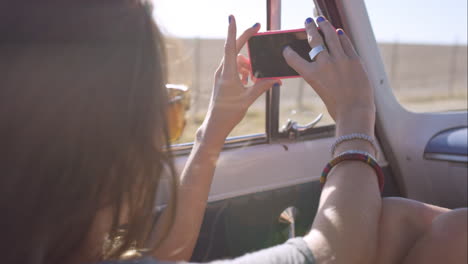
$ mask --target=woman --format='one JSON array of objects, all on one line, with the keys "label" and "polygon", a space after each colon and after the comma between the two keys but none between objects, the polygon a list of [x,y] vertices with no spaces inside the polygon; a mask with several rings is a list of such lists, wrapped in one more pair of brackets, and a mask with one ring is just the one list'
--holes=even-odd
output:
[{"label": "woman", "polygon": [[[163,260],[189,260],[198,235],[217,159],[227,135],[243,117],[251,103],[276,82],[271,80],[259,81],[252,87],[244,87],[239,79],[236,61],[238,51],[260,27],[249,28],[236,40],[236,19],[230,15],[224,58],[218,70],[208,113],[198,132],[193,150],[179,180],[175,178],[167,141],[165,110],[167,100],[164,87],[166,71],[163,39],[153,22],[146,6],[138,0],[51,1],[25,1],[4,1],[0,13],[0,59],[0,155],[1,159],[0,202],[2,234],[1,254],[3,263],[90,263],[119,258],[132,249],[139,249],[144,256],[130,263],[159,263],[150,256]],[[403,218],[408,216],[399,209],[405,207],[392,200],[382,203],[374,170],[363,162],[346,161],[330,172],[322,193],[319,211],[309,234],[279,246],[236,259],[232,263],[348,263],[374,263],[384,248],[391,248],[390,257],[401,253],[394,238],[379,245],[379,238],[403,227],[384,223],[388,218],[383,216],[396,204],[395,210]],[[373,137],[375,117],[372,88],[354,49],[344,31],[336,31],[328,21],[320,17],[319,22],[326,39],[321,38],[313,21],[307,18],[305,26],[312,47],[326,43],[330,49],[319,54],[314,63],[306,63],[289,48],[284,49],[285,58],[321,96],[337,125],[337,136],[360,133]],[[173,196],[165,212],[155,224],[154,200],[162,172],[166,167],[173,178]],[[425,254],[426,240],[434,241],[425,228],[421,228],[422,239],[414,240],[405,248],[412,263],[417,263]],[[372,145],[362,140],[352,140],[339,144],[337,154],[353,149],[375,154]],[[457,254],[458,248],[440,248]],[[416,250],[408,251],[414,244]]]}]

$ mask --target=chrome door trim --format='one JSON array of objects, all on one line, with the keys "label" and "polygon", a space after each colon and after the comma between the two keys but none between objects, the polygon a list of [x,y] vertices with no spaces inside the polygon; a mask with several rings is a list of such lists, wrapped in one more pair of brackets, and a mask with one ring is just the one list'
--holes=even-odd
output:
[{"label": "chrome door trim", "polygon": [[[225,140],[225,145],[223,149],[227,149],[241,147],[249,146],[258,144],[262,144],[267,142],[267,138],[266,134],[262,133],[260,134],[256,134],[246,135],[240,136],[230,137]],[[193,147],[195,142],[189,142],[191,143],[186,143],[171,145],[171,150],[176,156],[189,154]]]},{"label": "chrome door trim", "polygon": [[437,153],[425,153],[424,156],[425,159],[433,160],[446,161],[460,163],[468,163],[468,156],[462,155],[447,154]]}]

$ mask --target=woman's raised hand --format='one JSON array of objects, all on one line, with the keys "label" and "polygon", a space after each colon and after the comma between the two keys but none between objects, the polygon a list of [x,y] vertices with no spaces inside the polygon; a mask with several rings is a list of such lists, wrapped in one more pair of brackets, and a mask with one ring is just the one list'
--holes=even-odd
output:
[{"label": "woman's raised hand", "polygon": [[[363,65],[350,40],[344,31],[341,29],[336,30],[330,22],[322,17],[317,18],[317,24],[309,17],[305,22],[305,27],[307,32],[309,44],[311,48],[327,44],[328,48],[317,55],[313,62],[309,62],[305,60],[289,47],[287,47],[283,50],[283,54],[288,64],[298,72],[313,88],[323,100],[329,112],[334,119],[338,123],[359,117],[366,121],[366,125],[373,126],[375,119],[375,110],[373,90]],[[324,39],[320,34],[317,25],[323,33]]]},{"label": "woman's raised hand", "polygon": [[[207,115],[203,124],[199,131],[203,137],[218,138],[224,140],[231,131],[244,117],[248,109],[257,98],[275,84],[281,82],[277,80],[260,80],[251,86],[245,86],[246,82],[245,76],[249,76],[249,69],[245,61],[242,57],[238,58],[238,54],[250,37],[257,33],[260,28],[258,23],[248,29],[236,40],[236,22],[234,16],[230,15],[229,20],[228,34],[225,45],[224,57],[220,65],[215,74],[215,80]],[[240,73],[244,80],[241,80]]]}]

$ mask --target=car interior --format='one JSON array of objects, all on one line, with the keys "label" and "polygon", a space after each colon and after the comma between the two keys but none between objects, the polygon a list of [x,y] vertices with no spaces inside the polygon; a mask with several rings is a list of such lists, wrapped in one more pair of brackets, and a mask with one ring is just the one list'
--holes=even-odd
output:
[{"label": "car interior", "polygon": [[[284,81],[282,86],[269,91],[256,103],[262,120],[258,133],[243,132],[239,130],[227,140],[217,166],[209,197],[209,201],[197,245],[191,261],[206,261],[233,257],[282,243],[291,237],[304,235],[310,227],[319,203],[321,185],[319,181],[321,170],[329,158],[329,148],[333,141],[335,125],[322,106],[319,110],[310,108],[302,98],[312,98],[312,91],[298,80]],[[397,98],[405,85],[414,86],[414,82],[395,81],[394,60],[390,64],[388,58],[394,59],[397,52],[401,53],[400,64],[410,57],[403,54],[416,45],[394,44],[382,44],[376,39],[377,30],[372,23],[371,0],[310,0],[310,5],[303,7],[315,16],[324,15],[338,28],[343,28],[351,38],[365,65],[374,88],[377,111],[376,135],[378,142],[378,161],[385,174],[384,197],[404,197],[448,208],[466,207],[468,202],[467,190],[468,166],[468,120],[466,92],[466,44],[461,45],[458,50],[450,49],[446,57],[454,56],[458,63],[453,96],[443,97],[461,101],[461,106],[448,102],[449,107],[440,109],[435,102],[425,102],[429,107],[421,111],[407,106],[401,98]],[[172,93],[170,120],[177,120],[177,127],[171,128],[176,168],[181,171],[192,146],[190,139],[176,140],[184,133],[193,133],[193,128],[201,118],[193,114],[204,111],[195,103],[207,96],[200,92],[200,84],[204,82],[203,72],[195,69],[187,87],[171,86]],[[293,29],[286,28],[285,13],[293,1],[267,0],[262,2],[264,15],[263,30]],[[169,40],[170,47],[182,49],[203,50],[200,45],[208,42],[195,37],[193,40]],[[432,94],[429,81],[417,83],[425,95]],[[208,58],[206,52],[201,55],[193,55],[195,68]],[[244,120],[240,129],[252,127],[252,121]],[[157,202],[162,206],[166,203],[166,199],[163,191]],[[294,86],[295,93],[287,98],[288,86]],[[294,101],[294,110],[286,109],[289,101]],[[249,112],[246,119],[257,117],[254,112]],[[447,90],[450,83],[446,81],[442,89]],[[312,104],[320,105],[319,99],[313,99]],[[172,77],[173,83],[185,82]],[[213,57],[220,58],[213,48]],[[421,80],[427,77],[415,76]],[[394,88],[397,83],[400,89]]]}]

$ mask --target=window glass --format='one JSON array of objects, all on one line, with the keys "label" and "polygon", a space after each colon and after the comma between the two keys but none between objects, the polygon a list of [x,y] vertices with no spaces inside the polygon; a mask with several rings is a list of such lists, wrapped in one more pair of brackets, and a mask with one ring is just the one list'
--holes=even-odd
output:
[{"label": "window glass", "polygon": [[[297,122],[301,125],[305,125],[315,119],[319,114],[323,113],[323,118],[316,126],[323,126],[335,123],[328,113],[324,104],[320,98],[310,86],[301,78],[283,79],[283,85],[280,89],[281,94],[280,99],[280,128],[286,124],[289,119]],[[309,17],[316,18],[317,14],[313,0],[290,0],[286,1],[282,1],[281,20],[281,30],[304,28],[304,21]]]},{"label": "window glass", "polygon": [[467,0],[448,0],[444,1],[434,0],[395,0],[391,1],[371,0],[365,0],[370,19],[378,42],[389,79],[394,93],[402,105],[409,110],[417,112],[427,112],[457,110],[467,110]]},{"label": "window glass", "polygon": [[[200,126],[206,113],[213,85],[214,73],[223,57],[224,41],[227,34],[228,17],[231,13],[236,16],[238,35],[242,33],[245,29],[252,26],[257,22],[262,24],[262,30],[266,29],[266,1],[234,0],[201,0],[197,1],[183,0],[159,0],[154,2],[154,16],[156,21],[167,39],[167,47],[169,66],[169,83],[185,85],[189,88],[190,106],[185,115],[186,125],[181,137],[172,143],[184,143],[193,141],[196,129]],[[245,118],[229,136],[235,136],[261,133],[265,133],[265,96],[261,96],[250,108]],[[245,47],[241,53],[247,54]]]}]

